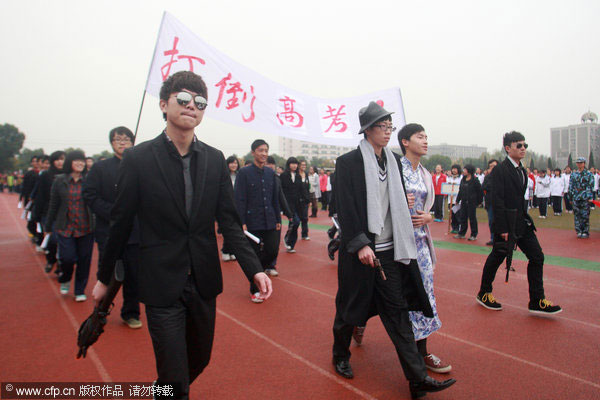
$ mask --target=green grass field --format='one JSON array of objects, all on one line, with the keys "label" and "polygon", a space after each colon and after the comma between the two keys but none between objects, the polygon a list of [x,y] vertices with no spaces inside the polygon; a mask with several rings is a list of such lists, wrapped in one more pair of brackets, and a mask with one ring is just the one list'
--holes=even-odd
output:
[{"label": "green grass field", "polygon": [[[539,209],[530,209],[529,213],[534,220],[536,227],[541,228],[554,228],[559,229],[574,230],[574,219],[573,215],[565,212],[560,216],[555,216],[551,207],[548,207],[547,215],[547,219],[539,219]],[[590,217],[590,231],[595,231],[600,232],[600,208],[596,207],[596,210],[591,210]],[[477,215],[478,222],[487,222],[488,220],[486,211],[482,208],[478,208]]]}]

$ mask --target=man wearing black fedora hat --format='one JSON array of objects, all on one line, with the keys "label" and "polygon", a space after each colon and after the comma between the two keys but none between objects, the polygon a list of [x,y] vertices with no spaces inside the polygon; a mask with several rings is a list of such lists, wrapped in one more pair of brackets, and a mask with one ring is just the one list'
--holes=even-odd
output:
[{"label": "man wearing black fedora hat", "polygon": [[455,383],[454,378],[441,382],[427,376],[425,363],[417,348],[408,314],[409,310],[421,311],[427,316],[433,316],[432,309],[423,286],[416,260],[417,254],[412,224],[403,183],[402,170],[399,156],[386,147],[394,130],[390,113],[374,101],[359,111],[360,131],[365,136],[358,148],[338,158],[336,162],[336,191],[335,202],[341,234],[341,241],[338,264],[338,290],[336,298],[336,314],[333,327],[334,340],[333,351],[333,363],[337,373],[346,378],[353,378],[353,372],[349,362],[352,333],[355,326],[364,326],[371,316],[378,314],[395,347],[413,398],[422,397],[427,393],[443,390]]}]

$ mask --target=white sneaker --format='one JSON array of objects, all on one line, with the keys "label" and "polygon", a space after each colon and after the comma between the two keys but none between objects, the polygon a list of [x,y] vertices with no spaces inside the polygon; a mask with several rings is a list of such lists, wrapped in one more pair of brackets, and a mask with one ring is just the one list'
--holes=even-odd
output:
[{"label": "white sneaker", "polygon": [[296,250],[291,248],[288,248],[286,251],[289,253],[296,253]]},{"label": "white sneaker", "polygon": [[264,299],[260,297],[260,292],[255,292],[251,297],[251,301],[254,303],[260,303],[264,302]]},{"label": "white sneaker", "polygon": [[82,302],[87,300],[87,296],[84,294],[80,294],[82,295],[76,295],[75,297],[75,301],[78,302]]},{"label": "white sneaker", "polygon": [[68,294],[70,288],[70,284],[69,282],[65,282],[60,284],[60,293],[64,295]]},{"label": "white sneaker", "polygon": [[269,268],[271,269],[265,269],[265,272],[267,275],[275,277],[279,275],[278,271],[275,269]]},{"label": "white sneaker", "polygon": [[230,259],[231,261],[235,261],[236,260],[236,256],[232,254],[230,254]]},{"label": "white sneaker", "polygon": [[231,255],[226,253],[223,253],[222,256],[222,260],[225,261],[230,261],[231,259]]},{"label": "white sneaker", "polygon": [[310,237],[306,236],[307,237],[302,237],[302,240],[308,240],[306,241],[310,240]]}]

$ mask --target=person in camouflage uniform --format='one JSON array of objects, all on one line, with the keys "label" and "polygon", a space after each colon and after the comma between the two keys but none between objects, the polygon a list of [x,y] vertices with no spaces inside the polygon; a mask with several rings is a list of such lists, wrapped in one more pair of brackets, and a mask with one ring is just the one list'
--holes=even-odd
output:
[{"label": "person in camouflage uniform", "polygon": [[589,233],[590,202],[593,200],[593,194],[594,176],[585,168],[586,158],[580,157],[576,160],[577,170],[572,173],[569,184],[569,197],[573,205],[575,230],[578,238],[589,238]]}]

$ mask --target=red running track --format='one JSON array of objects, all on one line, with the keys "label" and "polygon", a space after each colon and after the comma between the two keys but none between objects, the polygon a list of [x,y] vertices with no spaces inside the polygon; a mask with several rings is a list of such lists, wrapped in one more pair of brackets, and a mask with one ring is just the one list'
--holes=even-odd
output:
[{"label": "red running track", "polygon": [[[211,364],[190,388],[194,399],[233,399],[257,397],[268,399],[409,399],[409,392],[393,347],[377,317],[369,321],[363,346],[352,346],[355,380],[345,380],[335,375],[331,366],[332,324],[337,283],[336,264],[327,259],[325,248],[328,239],[323,231],[311,230],[311,241],[299,241],[296,254],[281,253],[278,266],[281,276],[274,279],[275,292],[272,298],[259,306],[249,301],[248,284],[236,262],[223,263],[225,291],[219,298],[215,340]],[[498,276],[495,295],[506,307],[501,313],[484,310],[474,301],[485,256],[448,250],[438,250],[438,263],[436,271],[436,295],[443,326],[429,341],[429,350],[453,364],[452,376],[459,382],[447,391],[427,396],[438,399],[600,399],[599,335],[600,331],[600,311],[594,305],[600,301],[600,273],[547,265],[545,271],[546,295],[566,310],[552,319],[533,318],[527,311],[527,286],[524,263],[517,260],[517,270],[508,286]],[[92,302],[74,303],[72,295],[60,296],[54,274],[43,273],[44,259],[32,249],[14,197],[4,193],[0,197],[0,287],[3,311],[0,317],[0,381],[152,381],[156,376],[151,344],[146,328],[131,330],[119,320],[120,298],[103,335],[85,360],[75,360],[76,329],[92,308]],[[542,230],[539,238],[548,254],[561,255],[562,250],[548,246],[546,230]],[[571,232],[553,231],[551,235],[567,239]],[[95,282],[95,258],[87,294]],[[597,248],[600,241],[593,236],[587,243]],[[315,220],[321,224],[329,224],[324,216]],[[442,239],[443,234],[434,229],[436,239]]]}]

